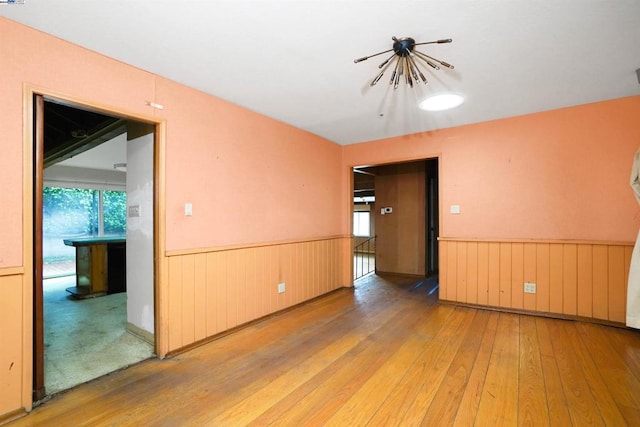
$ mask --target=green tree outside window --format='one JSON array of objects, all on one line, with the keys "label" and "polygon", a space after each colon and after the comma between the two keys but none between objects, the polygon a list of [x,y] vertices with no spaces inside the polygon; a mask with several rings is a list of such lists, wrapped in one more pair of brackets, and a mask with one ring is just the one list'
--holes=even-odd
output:
[{"label": "green tree outside window", "polygon": [[[70,238],[100,236],[101,227],[104,236],[126,235],[126,192],[122,191],[50,187],[43,187],[43,246],[45,263],[63,260],[74,259],[75,253],[71,247],[66,247],[63,243],[63,239]],[[102,212],[103,224],[100,228],[100,197],[102,197]]]}]

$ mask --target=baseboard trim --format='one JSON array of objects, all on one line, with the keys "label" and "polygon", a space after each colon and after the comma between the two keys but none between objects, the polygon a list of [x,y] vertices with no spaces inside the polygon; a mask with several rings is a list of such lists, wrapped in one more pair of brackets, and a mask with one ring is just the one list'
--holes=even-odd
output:
[{"label": "baseboard trim", "polygon": [[27,415],[28,415],[28,413],[25,408],[21,408],[16,410],[3,414],[0,415],[0,425],[3,425],[12,421],[14,421]]},{"label": "baseboard trim", "polygon": [[129,322],[127,322],[126,328],[128,332],[143,340],[151,345],[155,346],[155,335]]},{"label": "baseboard trim", "polygon": [[447,305],[493,311],[514,314],[524,315],[562,320],[577,321],[632,330],[635,330],[627,327],[624,323],[589,317],[586,317],[574,315],[569,315],[558,313],[544,312],[520,309],[508,308],[475,304],[439,299],[440,303]]},{"label": "baseboard trim", "polygon": [[418,279],[424,279],[428,277],[423,274],[404,273],[394,272],[383,271],[379,270],[375,270],[374,273],[379,276],[386,276],[384,275],[395,276],[404,277]]}]

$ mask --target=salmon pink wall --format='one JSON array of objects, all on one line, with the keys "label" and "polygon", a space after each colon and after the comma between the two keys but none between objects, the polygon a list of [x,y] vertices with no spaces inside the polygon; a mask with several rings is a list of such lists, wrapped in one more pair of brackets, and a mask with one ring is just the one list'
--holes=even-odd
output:
[{"label": "salmon pink wall", "polygon": [[22,232],[23,98],[23,85],[27,84],[44,87],[74,97],[91,100],[135,113],[152,115],[154,110],[145,105],[145,100],[153,100],[154,75],[110,59],[0,17],[0,60],[2,75],[0,79],[0,103],[2,110],[0,117],[0,138],[3,153],[0,157],[0,180],[2,187],[0,194],[0,231],[0,268],[22,265]]},{"label": "salmon pink wall", "polygon": [[[158,78],[156,100],[165,107],[157,116],[167,119],[167,191],[166,210],[168,250],[323,237],[348,232],[340,229],[341,199],[338,191],[341,187],[340,165],[341,147],[321,138],[162,78]],[[187,201],[193,205],[193,217],[184,216],[184,205]]]},{"label": "salmon pink wall", "polygon": [[[170,250],[324,237],[348,233],[342,217],[344,202],[341,196],[341,146],[226,102],[7,20],[0,17],[0,47],[3,77],[0,81],[0,98],[3,108],[0,124],[3,152],[0,162],[0,179],[3,184],[0,196],[0,268],[22,265],[22,247],[15,243],[22,240],[22,142],[23,84],[28,84],[132,113],[158,117],[167,121],[166,154],[166,222],[167,226],[166,249]],[[184,217],[184,202],[193,203],[193,217]],[[150,101],[164,104],[165,110],[156,110],[146,104]]]},{"label": "salmon pink wall", "polygon": [[[442,210],[440,235],[454,238],[607,240],[612,241],[634,241],[640,225],[640,209],[629,186],[629,180],[633,154],[640,144],[640,96],[626,98],[412,135],[352,145],[344,147],[343,160],[344,167],[377,164],[440,156],[440,201]],[[462,206],[460,215],[449,214],[449,207],[452,203]]]}]

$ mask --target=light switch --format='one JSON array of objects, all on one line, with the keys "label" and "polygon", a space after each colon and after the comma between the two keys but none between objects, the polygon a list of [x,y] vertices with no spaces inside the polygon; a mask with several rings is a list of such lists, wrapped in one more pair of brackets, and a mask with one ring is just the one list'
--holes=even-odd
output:
[{"label": "light switch", "polygon": [[128,216],[131,217],[140,217],[140,206],[138,205],[132,205],[128,207]]},{"label": "light switch", "polygon": [[450,213],[453,214],[460,214],[460,205],[451,205],[450,208]]},{"label": "light switch", "polygon": [[184,212],[185,212],[185,216],[192,216],[193,211],[192,208],[192,204],[190,203],[185,203]]}]

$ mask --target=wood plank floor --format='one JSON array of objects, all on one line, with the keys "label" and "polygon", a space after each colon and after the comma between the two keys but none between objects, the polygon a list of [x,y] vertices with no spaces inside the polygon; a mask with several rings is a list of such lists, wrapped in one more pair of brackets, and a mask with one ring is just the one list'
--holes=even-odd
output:
[{"label": "wood plank floor", "polygon": [[509,314],[438,304],[433,282],[393,276],[378,277],[371,275],[358,282],[355,289],[343,289],[170,359],[151,360],[80,386],[50,400],[10,426],[37,425],[78,426],[82,425],[157,426],[202,425],[224,426],[357,425],[559,425],[607,425],[611,426],[640,425],[640,332],[572,321]]}]

